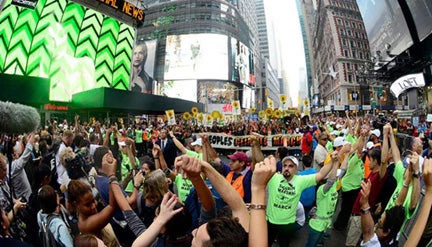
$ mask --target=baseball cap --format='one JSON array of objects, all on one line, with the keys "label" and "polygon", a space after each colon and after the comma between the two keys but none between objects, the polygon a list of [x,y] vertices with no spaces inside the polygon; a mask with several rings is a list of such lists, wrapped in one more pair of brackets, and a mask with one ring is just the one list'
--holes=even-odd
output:
[{"label": "baseball cap", "polygon": [[340,131],[344,134],[342,135],[346,135],[344,136],[348,135],[349,130],[348,129],[344,129]]},{"label": "baseball cap", "polygon": [[193,146],[197,145],[202,146],[202,139],[201,138],[197,138],[196,141],[192,142],[191,145]]},{"label": "baseball cap", "polygon": [[285,162],[285,161],[290,160],[295,164],[296,164],[297,168],[299,166],[299,162],[298,159],[293,156],[286,156],[286,157],[282,159],[282,164],[286,163]]},{"label": "baseball cap", "polygon": [[334,135],[338,136],[339,135],[339,131],[334,130],[334,131],[331,132],[330,135]]},{"label": "baseball cap", "polygon": [[246,153],[239,151],[235,152],[234,154],[226,156],[230,159],[234,161],[239,160],[237,161],[242,161],[246,163],[249,162],[249,159]]},{"label": "baseball cap", "polygon": [[373,142],[367,142],[366,146],[367,150],[369,150],[374,147],[374,146]]},{"label": "baseball cap", "polygon": [[337,129],[342,128],[342,125],[341,124],[337,124],[336,127]]},{"label": "baseball cap", "polygon": [[343,146],[349,142],[346,142],[343,137],[339,137],[335,138],[335,139],[333,143],[333,147],[337,148],[338,147]]},{"label": "baseball cap", "polygon": [[371,131],[371,135],[374,135],[379,138],[381,134],[381,133],[379,129],[375,129]]}]

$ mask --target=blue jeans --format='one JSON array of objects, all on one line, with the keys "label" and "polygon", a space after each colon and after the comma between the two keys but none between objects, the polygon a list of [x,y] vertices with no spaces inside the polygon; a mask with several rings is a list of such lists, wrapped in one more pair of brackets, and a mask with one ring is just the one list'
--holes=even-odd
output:
[{"label": "blue jeans", "polygon": [[309,226],[308,227],[308,233],[309,233],[307,242],[306,247],[314,247],[322,240],[324,233],[325,232],[319,232],[313,229]]}]

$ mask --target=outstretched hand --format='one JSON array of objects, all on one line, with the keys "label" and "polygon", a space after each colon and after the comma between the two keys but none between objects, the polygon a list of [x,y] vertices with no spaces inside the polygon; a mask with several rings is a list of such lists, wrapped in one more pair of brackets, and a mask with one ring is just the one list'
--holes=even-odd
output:
[{"label": "outstretched hand", "polygon": [[174,210],[174,208],[178,200],[177,196],[172,194],[171,192],[167,192],[164,196],[161,203],[160,207],[160,211],[159,214],[155,220],[164,225],[175,215],[183,210],[183,207]]},{"label": "outstretched hand", "polygon": [[368,204],[369,196],[371,188],[371,184],[370,180],[367,180],[367,182],[363,181],[362,180],[361,186],[362,188],[360,194],[361,192],[360,204],[363,208],[363,205],[365,208]]}]

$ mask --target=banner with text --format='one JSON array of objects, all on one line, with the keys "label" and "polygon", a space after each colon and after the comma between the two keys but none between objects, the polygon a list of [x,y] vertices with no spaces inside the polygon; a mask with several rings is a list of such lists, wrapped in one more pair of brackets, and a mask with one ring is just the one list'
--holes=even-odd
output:
[{"label": "banner with text", "polygon": [[[228,135],[224,133],[207,133],[210,143],[213,148],[228,149],[243,150],[247,150],[251,149],[252,140],[250,136],[234,136]],[[260,144],[262,150],[275,150],[279,147],[285,146],[290,150],[301,150],[301,143],[302,135],[296,134],[280,134],[276,135],[264,136],[259,139]],[[196,133],[192,135],[198,136],[199,134]]]}]

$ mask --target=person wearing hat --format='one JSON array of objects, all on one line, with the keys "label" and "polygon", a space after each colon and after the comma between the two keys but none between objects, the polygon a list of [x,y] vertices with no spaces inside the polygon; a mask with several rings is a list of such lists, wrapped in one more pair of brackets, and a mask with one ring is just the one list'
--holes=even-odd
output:
[{"label": "person wearing hat", "polygon": [[380,148],[381,146],[380,140],[379,139],[381,135],[381,131],[379,129],[375,129],[371,131],[370,140],[371,141],[373,142],[374,147]]},{"label": "person wearing hat", "polygon": [[[336,220],[333,225],[334,229],[338,230],[342,230],[346,228],[347,222],[351,212],[352,207],[361,188],[361,183],[364,177],[364,165],[361,156],[368,129],[363,129],[360,136],[356,142],[349,151],[347,160],[344,161],[341,167],[343,177],[341,181],[342,187],[341,186],[342,195],[341,193],[342,199],[341,210]],[[343,145],[346,143],[343,139],[336,138],[333,146]]]},{"label": "person wearing hat", "polygon": [[249,159],[246,153],[238,151],[233,154],[227,156],[230,160],[230,164],[228,165],[221,160],[222,169],[222,173],[226,179],[233,187],[239,194],[243,199],[245,203],[250,203],[251,199],[251,186],[252,170],[248,167]]},{"label": "person wearing hat", "polygon": [[201,138],[197,138],[196,141],[192,142],[191,145],[194,149],[193,151],[186,148],[176,137],[172,131],[170,131],[169,134],[171,137],[173,141],[176,146],[182,153],[192,157],[200,158],[198,159],[203,160],[202,146],[202,140]]},{"label": "person wearing hat", "polygon": [[282,159],[282,173],[277,173],[273,175],[268,184],[268,200],[266,213],[268,221],[268,242],[270,247],[273,243],[274,239],[277,238],[280,246],[289,246],[289,242],[293,235],[300,227],[296,222],[296,214],[297,206],[300,200],[301,193],[307,188],[311,186],[314,186],[328,175],[334,164],[324,166],[318,173],[302,176],[297,175],[299,165],[299,161],[294,156],[288,156]]}]

